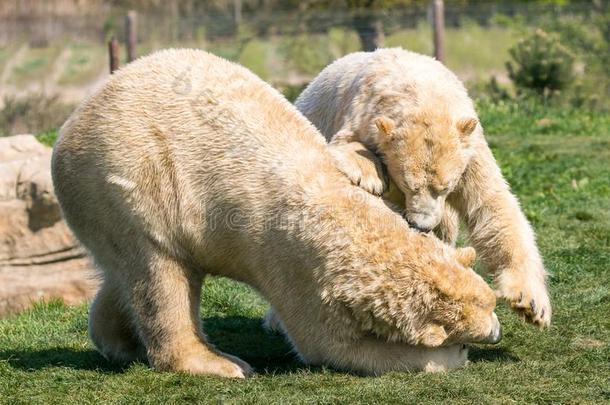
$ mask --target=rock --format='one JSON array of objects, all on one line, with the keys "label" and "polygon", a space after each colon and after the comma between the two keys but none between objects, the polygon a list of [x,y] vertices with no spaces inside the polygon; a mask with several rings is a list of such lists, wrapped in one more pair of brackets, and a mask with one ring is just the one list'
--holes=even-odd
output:
[{"label": "rock", "polygon": [[41,144],[31,134],[0,138],[0,317],[26,309],[35,301],[59,298],[68,304],[77,304],[91,297],[97,288],[97,283],[91,262],[61,217],[60,207],[54,193],[50,171],[51,149]]}]

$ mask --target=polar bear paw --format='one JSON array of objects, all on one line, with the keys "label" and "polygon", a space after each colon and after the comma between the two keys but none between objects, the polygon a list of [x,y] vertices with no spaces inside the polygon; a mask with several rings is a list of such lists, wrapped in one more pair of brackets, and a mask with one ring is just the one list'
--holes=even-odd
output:
[{"label": "polar bear paw", "polygon": [[545,328],[550,326],[552,311],[551,305],[546,285],[544,281],[530,275],[517,275],[509,273],[509,275],[503,274],[498,279],[498,296],[506,300],[514,311],[527,321],[541,328]]},{"label": "polar bear paw", "polygon": [[253,371],[251,366],[237,357],[221,352],[219,352],[214,355],[200,356],[191,356],[184,359],[177,364],[166,368],[160,367],[164,369],[196,375],[204,374],[205,375],[214,375],[227,378],[237,378],[242,379],[252,375]]},{"label": "polar bear paw", "polygon": [[336,162],[337,168],[347,176],[353,184],[358,186],[370,193],[378,196],[382,194],[386,191],[388,182],[386,180],[382,164],[376,155],[359,142],[351,142],[344,144],[333,144],[329,145],[329,149]]}]

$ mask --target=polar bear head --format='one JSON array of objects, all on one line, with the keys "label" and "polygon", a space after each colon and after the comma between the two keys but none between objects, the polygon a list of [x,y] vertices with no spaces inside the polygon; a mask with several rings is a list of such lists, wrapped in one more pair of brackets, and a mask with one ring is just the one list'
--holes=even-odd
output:
[{"label": "polar bear head", "polygon": [[[430,347],[436,347],[470,343],[498,343],[501,338],[501,326],[495,313],[496,295],[483,279],[471,269],[475,259],[475,251],[472,247],[454,249],[438,241],[437,248],[430,252],[430,243],[413,244],[395,261],[390,260],[383,265],[386,270],[376,273],[351,271],[342,275],[341,283],[328,284],[333,287],[324,295],[326,299],[347,304],[348,310],[334,311],[342,315],[341,320],[333,316],[330,328],[337,329],[339,324],[346,324],[345,331],[354,328],[360,333],[373,335],[391,342],[397,342]],[[404,262],[415,263],[418,270],[414,272],[412,266],[404,266]],[[435,238],[422,235],[422,238]]]},{"label": "polar bear head", "polygon": [[377,149],[387,167],[390,177],[405,197],[405,217],[412,227],[424,231],[429,231],[436,227],[441,220],[446,197],[454,190],[473,154],[470,144],[470,139],[478,124],[477,118],[469,115],[453,118],[441,109],[436,110],[430,108],[408,115],[396,121],[385,116],[377,117],[374,121],[378,135]]},{"label": "polar bear head", "polygon": [[[474,274],[470,268],[474,263],[476,255],[474,249],[470,247],[455,249],[455,255],[458,265],[437,268],[428,275],[434,279],[432,283],[437,289],[432,306],[419,330],[419,343],[431,347],[461,343],[498,343],[502,337],[500,323],[494,311],[496,304],[495,294],[480,276]],[[464,277],[463,270],[468,271],[468,277]]]}]

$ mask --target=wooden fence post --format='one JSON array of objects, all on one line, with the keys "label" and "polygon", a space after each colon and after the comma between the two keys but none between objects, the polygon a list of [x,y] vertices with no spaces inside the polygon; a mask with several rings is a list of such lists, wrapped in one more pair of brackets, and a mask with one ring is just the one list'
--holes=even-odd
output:
[{"label": "wooden fence post", "polygon": [[434,53],[435,58],[439,61],[443,63],[445,62],[444,35],[444,5],[443,0],[432,0],[433,22]]},{"label": "wooden fence post", "polygon": [[127,54],[127,61],[128,63],[136,59],[137,27],[137,14],[135,10],[129,10],[125,18],[125,39]]},{"label": "wooden fence post", "polygon": [[119,44],[116,38],[112,37],[108,44],[109,55],[110,67],[110,72],[111,74],[119,68]]},{"label": "wooden fence post", "polygon": [[233,1],[234,5],[234,20],[236,25],[238,26],[241,24],[242,20],[242,1],[240,0],[235,0]]}]

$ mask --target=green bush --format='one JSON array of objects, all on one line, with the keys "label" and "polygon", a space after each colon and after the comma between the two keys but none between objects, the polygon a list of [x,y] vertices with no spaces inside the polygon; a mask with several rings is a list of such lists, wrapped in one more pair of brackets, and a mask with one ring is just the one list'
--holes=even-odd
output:
[{"label": "green bush", "polygon": [[279,89],[286,98],[293,104],[308,84],[287,84],[279,87]]},{"label": "green bush", "polygon": [[37,134],[36,137],[39,142],[47,146],[52,147],[56,141],[58,136],[58,129],[50,129],[50,130]]},{"label": "green bush", "polygon": [[282,39],[278,49],[283,59],[287,61],[290,67],[300,74],[312,77],[316,75],[328,64],[333,61],[334,58],[329,47],[328,39],[326,36],[309,34],[299,34],[301,35],[289,36]]},{"label": "green bush", "polygon": [[556,17],[547,22],[542,22],[548,31],[556,32],[562,43],[570,49],[577,56],[577,65],[582,73],[573,89],[574,93],[571,102],[573,106],[592,108],[604,111],[610,110],[610,101],[607,96],[610,92],[610,7],[604,12],[595,12],[587,16],[573,15]]},{"label": "green bush", "polygon": [[540,95],[549,96],[567,88],[574,81],[574,56],[569,49],[561,44],[557,36],[538,29],[531,36],[520,41],[508,51],[513,60],[506,63],[509,75],[518,91],[525,92],[532,90]]}]

